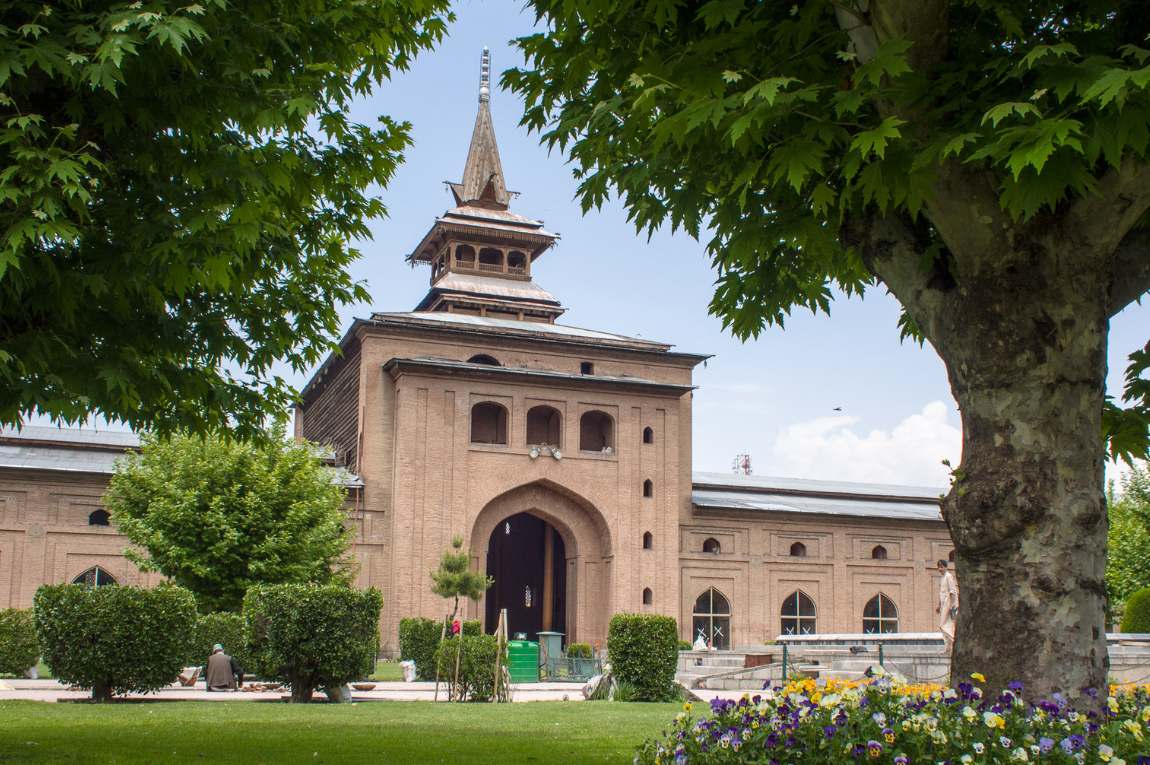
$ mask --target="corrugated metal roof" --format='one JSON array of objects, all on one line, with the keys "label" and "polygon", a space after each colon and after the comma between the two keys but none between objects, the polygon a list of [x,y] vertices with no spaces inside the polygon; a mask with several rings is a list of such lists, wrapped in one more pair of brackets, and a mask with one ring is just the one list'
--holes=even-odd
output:
[{"label": "corrugated metal roof", "polygon": [[[871,499],[848,495],[836,497],[821,493],[817,495],[785,494],[768,492],[726,491],[695,487],[692,493],[692,502],[698,509],[716,511],[738,511],[790,513],[800,515],[831,515],[902,520],[929,521],[942,521],[941,515],[937,501],[933,504],[919,501]],[[856,487],[866,484],[851,484]]]},{"label": "corrugated metal roof", "polygon": [[558,306],[559,303],[556,298],[534,282],[485,276],[462,274],[450,271],[432,285],[432,290],[461,292],[472,294],[548,303]]},{"label": "corrugated metal roof", "polygon": [[694,486],[710,488],[729,488],[737,490],[770,490],[787,492],[839,494],[928,500],[937,503],[942,490],[932,487],[926,487],[790,478],[695,471],[692,477]]},{"label": "corrugated metal roof", "polygon": [[500,319],[442,312],[390,312],[373,314],[372,319],[379,322],[413,324],[450,325],[500,333],[539,335],[562,339],[570,339],[636,346],[646,350],[668,350],[672,345],[641,339],[555,324],[507,319]]},{"label": "corrugated metal roof", "polygon": [[128,448],[139,447],[139,438],[136,433],[128,431],[103,431],[87,428],[76,428],[26,425],[21,430],[5,425],[0,428],[0,439],[18,439],[24,441],[52,441]]},{"label": "corrugated metal roof", "polygon": [[104,449],[67,448],[31,442],[27,445],[17,445],[9,444],[0,446],[0,468],[30,469],[103,474],[112,474],[116,460],[123,456],[123,452]]},{"label": "corrugated metal roof", "polygon": [[692,502],[700,509],[718,511],[722,510],[832,515],[909,520],[941,521],[939,506],[941,490],[936,488],[757,476],[734,475],[724,473],[694,472]]}]

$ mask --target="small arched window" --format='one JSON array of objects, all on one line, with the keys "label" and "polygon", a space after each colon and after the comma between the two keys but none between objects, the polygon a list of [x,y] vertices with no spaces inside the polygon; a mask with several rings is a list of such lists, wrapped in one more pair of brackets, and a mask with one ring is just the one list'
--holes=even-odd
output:
[{"label": "small arched window", "polygon": [[648,550],[653,549],[653,535],[649,532],[645,532],[642,539],[643,541],[643,549]]},{"label": "small arched window", "polygon": [[884,560],[888,559],[888,552],[886,548],[880,545],[873,548],[871,554],[872,559],[880,560]]},{"label": "small arched window", "polygon": [[480,271],[503,272],[504,256],[502,251],[498,249],[489,247],[480,249],[478,258]]},{"label": "small arched window", "polygon": [[72,583],[85,585],[91,587],[98,587],[118,584],[117,579],[101,567],[97,566],[82,573],[73,579]]},{"label": "small arched window", "polygon": [[557,409],[549,406],[541,405],[530,408],[527,415],[527,421],[526,444],[531,445],[540,445],[545,444],[559,447],[561,434],[561,416]]},{"label": "small arched window", "polygon": [[870,634],[898,633],[898,614],[897,607],[891,599],[880,593],[870,600],[864,607],[863,620],[863,633]]},{"label": "small arched window", "polygon": [[814,602],[810,597],[800,590],[793,593],[783,601],[781,612],[781,631],[783,635],[801,635],[816,634],[816,610]]},{"label": "small arched window", "polygon": [[468,358],[467,363],[488,365],[497,367],[502,365],[493,357],[486,354],[478,354]]},{"label": "small arched window", "polygon": [[642,595],[642,601],[644,605],[651,605],[653,601],[653,596],[651,588],[644,588]]},{"label": "small arched window", "polygon": [[473,406],[471,416],[471,443],[507,445],[507,410],[501,405],[491,402],[482,402]]},{"label": "small arched window", "polygon": [[721,551],[721,546],[717,539],[712,538],[708,538],[703,542],[702,551],[705,553],[719,554]]},{"label": "small arched window", "polygon": [[646,427],[643,431],[643,440],[642,438],[644,444],[654,444],[654,435],[652,427]]},{"label": "small arched window", "polygon": [[653,497],[654,493],[653,482],[649,479],[644,481],[642,489],[643,496],[648,498]]},{"label": "small arched window", "polygon": [[513,251],[508,254],[508,269],[509,273],[518,274],[524,274],[526,271],[527,259],[525,253],[518,251]]},{"label": "small arched window", "polygon": [[795,557],[807,557],[807,548],[802,542],[794,542],[790,548],[790,556]]},{"label": "small arched window", "polygon": [[88,525],[93,526],[110,526],[110,515],[105,509],[98,509],[89,514],[88,519]]},{"label": "small arched window", "polygon": [[720,650],[730,649],[730,622],[731,612],[728,600],[717,590],[710,588],[696,599],[693,611],[693,634],[695,638],[701,637],[713,647]]},{"label": "small arched window", "polygon": [[953,563],[955,560],[955,550],[952,549],[949,553],[948,556],[948,561]]},{"label": "small arched window", "polygon": [[614,449],[613,438],[613,419],[603,411],[590,411],[583,414],[580,419],[580,451],[587,451],[612,453]]}]

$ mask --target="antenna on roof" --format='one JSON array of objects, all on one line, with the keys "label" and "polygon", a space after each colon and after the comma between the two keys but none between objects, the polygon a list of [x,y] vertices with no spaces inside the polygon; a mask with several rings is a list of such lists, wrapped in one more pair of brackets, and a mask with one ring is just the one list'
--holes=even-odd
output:
[{"label": "antenna on roof", "polygon": [[481,76],[479,94],[479,102],[485,102],[489,101],[489,97],[490,55],[487,46],[485,46],[481,58]]},{"label": "antenna on roof", "polygon": [[733,465],[733,474],[752,475],[751,463],[751,459],[750,455],[744,454],[739,454],[735,459]]}]

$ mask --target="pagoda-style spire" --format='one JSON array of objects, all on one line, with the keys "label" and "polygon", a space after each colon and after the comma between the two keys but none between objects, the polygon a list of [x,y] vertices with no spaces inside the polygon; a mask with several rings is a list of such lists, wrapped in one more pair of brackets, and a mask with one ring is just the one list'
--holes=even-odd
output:
[{"label": "pagoda-style spire", "polygon": [[453,193],[458,206],[473,204],[507,210],[512,194],[506,188],[489,107],[490,89],[490,53],[485,46],[481,59],[481,74],[479,94],[479,108],[467,159],[462,183],[448,183]]}]

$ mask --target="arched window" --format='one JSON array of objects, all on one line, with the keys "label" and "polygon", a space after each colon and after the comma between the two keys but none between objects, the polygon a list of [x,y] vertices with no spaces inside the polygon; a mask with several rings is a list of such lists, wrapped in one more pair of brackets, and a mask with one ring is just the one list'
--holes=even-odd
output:
[{"label": "arched window", "polygon": [[497,367],[502,365],[493,357],[486,354],[478,354],[468,358],[467,363],[488,365]]},{"label": "arched window", "polygon": [[97,587],[118,584],[117,580],[110,574],[99,566],[95,566],[74,578],[72,584],[82,584],[91,587]]},{"label": "arched window", "polygon": [[730,619],[731,613],[728,600],[714,588],[710,588],[696,599],[693,611],[693,637],[701,637],[717,650],[728,650],[730,646]]},{"label": "arched window", "polygon": [[471,269],[475,267],[476,256],[474,248],[468,245],[458,245],[455,251],[455,258],[457,267]]},{"label": "arched window", "polygon": [[110,515],[105,509],[98,509],[89,514],[88,519],[88,525],[93,526],[110,526]]},{"label": "arched window", "polygon": [[587,451],[613,453],[613,437],[613,421],[609,415],[601,411],[590,411],[583,414],[580,420],[580,451]]},{"label": "arched window", "polygon": [[517,251],[513,251],[508,254],[508,272],[515,274],[525,274],[526,270],[527,260],[526,256],[523,252]]},{"label": "arched window", "polygon": [[880,560],[884,560],[888,559],[888,552],[886,548],[880,545],[873,547],[871,555],[872,559]]},{"label": "arched window", "polygon": [[863,632],[869,634],[898,633],[898,614],[896,606],[892,600],[880,593],[865,604],[863,615]]},{"label": "arched window", "polygon": [[653,482],[649,479],[644,481],[643,486],[643,497],[653,497],[654,493]]},{"label": "arched window", "polygon": [[952,549],[949,553],[948,556],[948,561],[953,563],[955,560],[955,550]]},{"label": "arched window", "polygon": [[653,536],[650,531],[643,534],[643,549],[649,550],[653,548]]},{"label": "arched window", "polygon": [[781,610],[781,631],[783,635],[803,635],[816,634],[816,609],[813,600],[802,591],[796,591],[786,598],[783,602]]},{"label": "arched window", "polygon": [[540,445],[545,444],[559,447],[561,434],[561,415],[557,410],[549,406],[541,405],[533,407],[528,411],[527,418],[526,444],[531,445]]},{"label": "arched window", "polygon": [[794,542],[790,548],[790,556],[795,557],[807,557],[807,548],[802,542]]},{"label": "arched window", "polygon": [[652,427],[646,427],[643,431],[643,437],[642,439],[644,444],[654,444],[654,433]]},{"label": "arched window", "polygon": [[721,546],[717,539],[712,538],[708,538],[703,542],[702,551],[706,553],[720,554],[721,550]]},{"label": "arched window", "polygon": [[501,405],[491,402],[482,402],[473,406],[471,416],[471,443],[500,444],[507,445],[507,410]]},{"label": "arched window", "polygon": [[642,595],[642,601],[644,605],[651,605],[653,601],[653,596],[651,588],[644,588]]}]

